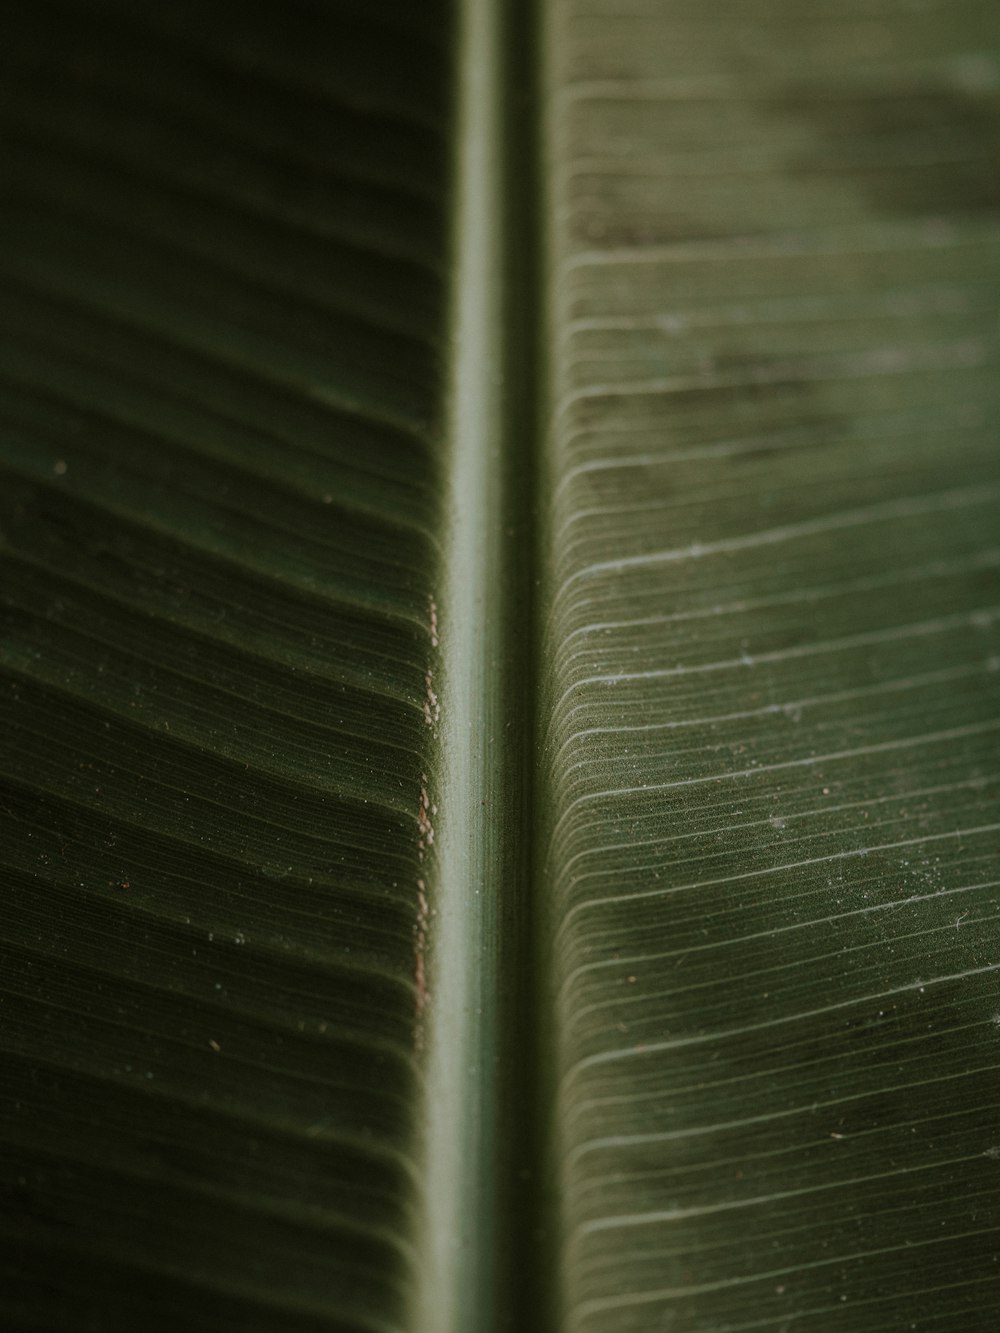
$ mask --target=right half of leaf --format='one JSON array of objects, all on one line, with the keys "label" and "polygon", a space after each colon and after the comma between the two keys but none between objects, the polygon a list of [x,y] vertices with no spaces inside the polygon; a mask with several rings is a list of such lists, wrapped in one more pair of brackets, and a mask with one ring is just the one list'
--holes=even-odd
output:
[{"label": "right half of leaf", "polygon": [[553,381],[549,451],[551,721],[545,745],[553,814],[546,842],[557,992],[558,1128],[565,1326],[573,1330],[984,1330],[1000,1324],[1000,758],[1000,472],[997,447],[998,143],[1000,75],[990,5],[850,3],[558,0],[550,16],[546,81]]}]

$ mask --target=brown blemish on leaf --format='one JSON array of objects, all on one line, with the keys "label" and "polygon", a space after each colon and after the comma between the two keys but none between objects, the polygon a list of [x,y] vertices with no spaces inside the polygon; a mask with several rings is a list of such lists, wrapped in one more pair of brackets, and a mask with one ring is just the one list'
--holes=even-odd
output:
[{"label": "brown blemish on leaf", "polygon": [[440,718],[440,706],[438,698],[433,686],[433,673],[429,668],[425,675],[425,698],[423,708],[423,713],[426,724],[432,728],[437,724]]},{"label": "brown blemish on leaf", "polygon": [[417,882],[417,917],[414,930],[415,946],[415,1042],[417,1050],[422,1049],[423,1039],[422,1016],[428,1001],[426,958],[428,924],[430,915],[425,881],[421,878]]},{"label": "brown blemish on leaf", "polygon": [[421,780],[420,799],[418,811],[418,855],[422,861],[426,851],[434,844],[434,829],[431,820],[431,815],[436,812],[436,806],[431,803],[427,786],[428,781],[427,776],[423,775]]}]

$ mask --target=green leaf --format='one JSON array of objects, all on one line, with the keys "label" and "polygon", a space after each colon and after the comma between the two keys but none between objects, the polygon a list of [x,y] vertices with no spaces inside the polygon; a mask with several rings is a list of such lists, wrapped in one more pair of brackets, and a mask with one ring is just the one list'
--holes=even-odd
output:
[{"label": "green leaf", "polygon": [[998,1323],[997,1110],[1000,1097],[998,722],[998,64],[994,16],[972,0],[806,6],[799,0],[553,0],[400,6],[384,0],[37,1],[0,19],[0,1324],[13,1330],[360,1330],[734,1333],[738,1330],[990,1330]]},{"label": "green leaf", "polygon": [[988,1329],[998,1320],[996,1190],[1000,952],[998,770],[1000,490],[997,462],[997,72],[994,35],[981,7],[801,6],[558,4],[550,40],[551,300],[556,328],[552,408],[550,814],[546,881],[552,900],[563,1326],[576,1330]]},{"label": "green leaf", "polygon": [[40,5],[5,16],[3,245],[0,253],[3,786],[3,1056],[2,1319],[5,1328],[399,1329],[413,1298],[419,1177],[421,1040],[435,744],[433,595],[440,566],[440,429],[447,258],[447,7],[418,16],[299,5]]}]

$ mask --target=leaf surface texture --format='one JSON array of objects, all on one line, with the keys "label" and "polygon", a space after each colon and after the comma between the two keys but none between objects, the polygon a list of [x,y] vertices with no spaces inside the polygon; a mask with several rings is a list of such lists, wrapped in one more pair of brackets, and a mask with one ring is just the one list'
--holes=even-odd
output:
[{"label": "leaf surface texture", "polygon": [[617,3],[566,0],[550,7],[545,85],[552,385],[548,433],[548,651],[546,889],[551,889],[558,1088],[556,1115],[565,1328],[578,1331],[987,1329],[998,1319],[996,1182],[998,1074],[998,672],[997,215],[998,81],[993,19],[977,4]]},{"label": "leaf surface texture", "polygon": [[0,1003],[3,1093],[0,1135],[0,1323],[11,1329],[389,1330],[404,1327],[413,1280],[419,1146],[422,896],[434,776],[433,601],[440,559],[441,397],[448,241],[450,9],[435,4],[409,16],[382,4],[43,4],[8,7],[3,20],[3,197],[0,206],[0,767],[4,894]]}]

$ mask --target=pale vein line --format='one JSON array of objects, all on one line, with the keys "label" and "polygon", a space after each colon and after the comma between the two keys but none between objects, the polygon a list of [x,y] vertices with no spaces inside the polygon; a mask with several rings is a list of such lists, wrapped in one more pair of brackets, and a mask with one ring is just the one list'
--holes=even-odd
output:
[{"label": "pale vein line", "polygon": [[998,1227],[988,1227],[960,1233],[951,1232],[917,1241],[905,1240],[902,1244],[852,1252],[764,1272],[757,1272],[695,1286],[664,1288],[651,1291],[627,1293],[583,1302],[575,1308],[581,1317],[620,1308],[632,1307],[720,1290],[766,1282],[779,1277],[825,1268],[859,1259],[868,1259],[882,1255],[901,1253],[971,1238],[996,1234]]},{"label": "pale vein line", "polygon": [[[817,1051],[815,1042],[805,1039],[778,1047],[778,1051],[792,1051],[805,1046],[812,1052],[811,1058],[757,1068],[751,1076],[745,1073],[720,1079],[698,1081],[669,1088],[669,1098],[674,1099],[693,1093],[714,1093],[723,1088],[752,1085],[755,1078],[771,1078],[799,1073],[825,1065],[829,1057],[825,1050]],[[595,1109],[621,1105],[634,1111],[640,1103],[662,1104],[668,1101],[667,1092],[661,1087],[652,1091],[628,1091],[616,1096],[577,1097],[565,1112],[568,1122],[593,1115]],[[932,1039],[925,1030],[913,1035],[882,1044],[879,1049],[880,1063],[867,1066],[871,1073],[889,1066],[902,1070],[904,1063],[926,1066],[926,1046]],[[949,1119],[964,1118],[974,1111],[987,1110],[992,1116],[996,1109],[994,1101],[986,1105],[904,1121],[907,1126],[938,1124]],[[958,1034],[966,1034],[993,1022],[981,1020],[945,1028],[935,1026],[933,1041],[950,1041]],[[749,1155],[755,1160],[765,1160],[799,1151],[800,1145],[795,1145],[755,1152]],[[867,1137],[894,1131],[897,1125],[881,1125],[851,1134],[852,1138]],[[902,1047],[925,1048],[916,1054],[907,1051],[902,1060],[897,1053]],[[582,1189],[590,1188],[604,1177],[598,1175],[586,1179]],[[632,1177],[655,1175],[659,1172],[648,1170],[632,1172]],[[624,1179],[626,1173],[614,1173],[617,1178]]]},{"label": "pale vein line", "polygon": [[[718,993],[719,987],[718,976],[673,988],[649,990],[626,994],[614,994],[573,1009],[565,1021],[566,1030],[571,1033],[576,1029],[584,1029],[581,1038],[596,1041],[602,1033],[620,1029],[612,1022],[583,1024],[586,1017],[616,1012],[624,1019],[626,1006],[639,1006],[640,1013],[631,1017],[633,1024],[648,1014],[650,1002],[659,1002],[659,1014],[663,1012],[664,1002],[671,1002],[671,1012],[683,1014],[677,1003],[683,998],[689,998],[696,992]],[[781,974],[798,973],[805,967],[810,973],[820,965],[849,955],[857,963],[862,955],[876,953],[874,964],[871,958],[853,969],[854,981],[860,980],[864,966],[871,974],[880,960],[884,963],[885,937],[873,937],[864,942],[763,967],[740,970],[740,982],[769,978],[771,986],[784,985],[787,997],[796,979]],[[950,938],[961,922],[961,917],[956,921],[947,921],[926,929],[891,936],[892,946],[933,936]],[[978,917],[968,925],[992,925],[1000,920],[1000,915]],[[699,1010],[705,1017],[724,1006],[722,1002]],[[738,945],[757,936],[740,936],[725,943]],[[807,985],[814,980],[811,974],[806,980]],[[786,933],[787,928],[773,933]],[[806,922],[807,928],[816,922]]]},{"label": "pale vein line", "polygon": [[974,724],[937,732],[930,732],[896,741],[889,741],[738,770],[697,776],[661,783],[648,783],[637,786],[603,790],[578,796],[567,806],[553,831],[553,840],[557,838],[562,824],[568,820],[579,806],[644,793],[656,793],[713,783],[728,782],[755,777],[762,774],[830,763],[865,755],[871,755],[907,749],[994,732],[1000,728],[1000,720],[981,724]]},{"label": "pale vein line", "polygon": [[[713,1333],[745,1333],[749,1330],[770,1328],[777,1333],[786,1333],[793,1320],[796,1324],[802,1319],[828,1314],[835,1310],[844,1312],[845,1304],[827,1305],[795,1310],[777,1317],[773,1315],[748,1322],[728,1323]],[[906,1295],[923,1297],[944,1292],[950,1292],[1000,1282],[1000,1275],[978,1273],[973,1277],[961,1281],[911,1288]],[[890,1303],[897,1308],[900,1300],[900,1292],[895,1290],[885,1295],[868,1297],[860,1300],[852,1299],[848,1308],[852,1311]],[[899,1320],[896,1314],[890,1324],[866,1325],[866,1333],[899,1333]],[[921,1322],[925,1330],[931,1326],[925,1317]],[[945,1313],[944,1318],[954,1327],[952,1319]],[[934,1324],[941,1328],[941,1320],[935,1317]]]},{"label": "pale vein line", "polygon": [[[773,606],[813,605],[817,601],[844,596],[852,592],[877,590],[908,583],[955,576],[1000,566],[1000,548],[987,548],[966,559],[949,561],[939,560],[923,565],[894,569],[886,575],[849,580],[829,585],[821,585],[763,597],[745,599],[721,605],[615,621],[599,621],[576,627],[564,636],[563,643],[575,638],[654,625],[658,626],[704,619],[715,619]],[[573,655],[567,655],[567,661],[573,660]]]},{"label": "pale vein line", "polygon": [[[560,987],[558,997],[563,1002],[580,977],[586,974],[609,969],[625,971],[650,963],[659,963],[671,958],[741,946],[756,940],[768,939],[838,923],[857,917],[897,911],[921,903],[946,900],[957,895],[1000,887],[1000,880],[989,880],[883,902],[830,915],[756,931],[725,939],[652,953],[627,955],[580,964],[569,973]],[[740,973],[742,978],[788,969],[843,955],[846,950],[842,947],[824,955]],[[571,1019],[575,1021],[582,1014],[614,1005],[644,1001],[650,997],[647,991],[634,997],[615,996],[574,1010]],[[949,921],[928,930],[893,936],[893,942],[954,930],[954,922]],[[718,985],[718,978],[706,982],[696,983],[673,991],[657,992],[658,996],[684,994],[688,991]],[[882,946],[882,940],[861,946],[853,946],[845,952],[855,953],[864,948]]]},{"label": "pale vein line", "polygon": [[573,582],[607,572],[617,573],[633,568],[658,566],[774,545],[822,534],[877,523],[914,518],[993,503],[1000,499],[1000,487],[969,487],[927,495],[913,496],[878,503],[860,508],[849,509],[796,523],[780,525],[728,538],[640,555],[597,562],[577,570],[567,578],[559,592],[560,597]]},{"label": "pale vein line", "polygon": [[982,1153],[978,1152],[959,1157],[918,1165],[815,1184],[807,1187],[695,1207],[680,1207],[633,1214],[617,1214],[585,1222],[576,1228],[576,1235],[584,1236],[598,1232],[674,1222],[690,1218],[758,1207],[771,1202],[813,1195],[929,1171],[933,1171],[982,1159]]},{"label": "pale vein line", "polygon": [[[591,898],[577,904],[566,913],[558,931],[559,938],[568,930],[575,918],[584,912],[604,906],[671,897],[681,893],[732,884],[759,878],[770,878],[792,871],[849,860],[860,859],[886,852],[906,849],[952,839],[958,840],[1000,830],[999,823],[924,835],[918,838],[860,848],[849,849],[822,857],[811,858],[775,866],[771,865],[739,873],[630,893]],[[580,876],[571,882],[578,885],[585,876]],[[598,847],[593,855],[600,855],[602,850]]]},{"label": "pale vein line", "polygon": [[[957,429],[964,422],[991,427],[991,422],[982,406],[971,400],[960,404],[935,402],[914,413],[913,408],[886,407],[854,416],[848,421],[817,420],[807,424],[793,421],[778,426],[767,436],[750,436],[672,449],[658,448],[654,454],[622,455],[614,442],[620,438],[652,436],[661,446],[664,438],[663,425],[655,421],[620,419],[613,423],[564,425],[557,443],[563,458],[570,459],[580,450],[579,441],[596,440],[607,454],[609,439],[612,443],[611,457],[602,455],[572,466],[565,462],[555,493],[556,497],[579,473],[690,460],[696,461],[708,457],[736,456],[755,448],[784,449],[803,446],[800,441],[811,441],[818,435],[825,437],[835,432],[851,443],[907,433],[933,434],[944,428]],[[797,443],[793,446],[779,443],[791,435]]]},{"label": "pale vein line", "polygon": [[[919,313],[945,318],[975,311],[991,311],[995,304],[983,293],[981,278],[963,284],[959,282],[893,285],[867,292],[867,312],[859,315],[854,294],[831,293],[821,296],[786,295],[778,296],[747,296],[739,305],[713,306],[707,309],[685,305],[656,313],[577,316],[566,320],[559,342],[567,346],[578,336],[590,333],[651,332],[674,336],[690,330],[729,328],[737,326],[850,323],[909,320]],[[830,308],[840,299],[845,303],[842,313]]]},{"label": "pale vein line", "polygon": [[[571,694],[593,685],[615,686],[636,681],[662,680],[739,669],[747,670],[762,664],[771,664],[846,651],[875,644],[891,643],[944,633],[957,628],[989,629],[1000,616],[1000,606],[989,606],[958,614],[896,626],[883,630],[872,630],[835,639],[795,645],[791,647],[758,653],[743,653],[738,657],[691,665],[684,664],[641,671],[623,671],[579,677],[564,689],[552,711],[562,720],[586,704],[575,707],[568,715],[563,713],[563,705]],[[584,651],[569,657],[570,664],[577,656],[590,656]],[[560,675],[566,675],[568,664],[561,664]],[[572,741],[577,733],[572,733],[564,744]],[[610,732],[629,729],[613,727]],[[989,658],[986,666],[991,667],[993,659]]]},{"label": "pale vein line", "polygon": [[[611,100],[616,103],[733,101],[741,107],[755,102],[769,107],[782,99],[782,89],[771,79],[753,79],[745,75],[713,74],[623,78],[616,77],[568,79],[557,87],[551,98],[552,107],[560,112],[577,109],[577,104]],[[863,100],[893,103],[902,95],[915,96],[920,92],[913,79],[916,72],[941,78],[950,71],[951,62],[915,59],[904,64],[880,63],[877,68],[881,77],[833,87],[819,83],[810,89],[810,101],[837,107]],[[643,11],[639,17],[650,20],[655,15]],[[615,18],[626,17],[618,9]]]},{"label": "pale vein line", "polygon": [[[582,1058],[567,1070],[562,1082],[567,1084],[586,1070],[599,1065],[622,1062],[720,1041],[791,1024],[843,1010],[876,1003],[900,994],[1000,971],[1000,963],[991,963],[982,967],[934,978],[916,980],[885,991],[856,996],[810,1010],[801,1010],[765,1021],[694,1036],[675,1038],[669,1041],[645,1043],[638,1047],[615,1048]],[[626,1140],[642,1142],[685,1137],[762,1120],[778,1118],[794,1112],[781,1112],[720,1125],[647,1136]],[[944,1080],[929,1079],[907,1087],[917,1087]],[[962,1077],[982,1071],[970,1070],[963,1073]]]},{"label": "pale vein line", "polygon": [[[797,723],[801,711],[843,702],[908,691],[930,685],[994,674],[1000,663],[991,658],[973,666],[959,667],[883,682],[873,686],[798,699],[779,704],[770,704],[754,709],[665,721],[613,726],[595,726],[572,732],[555,753],[554,760],[558,761],[567,748],[592,736],[642,734],[679,730],[700,726],[711,728],[721,723],[771,716],[783,717]],[[579,704],[567,715],[565,721],[577,711],[588,711],[586,704]]]},{"label": "pale vein line", "polygon": [[[634,1147],[714,1134],[718,1132],[744,1128],[748,1125],[793,1118],[808,1112],[811,1117],[821,1110],[831,1110],[852,1102],[866,1101],[875,1093],[908,1091],[926,1086],[947,1084],[985,1073],[992,1073],[996,1065],[987,1065],[981,1067],[948,1073],[935,1078],[897,1085],[887,1089],[881,1087],[867,1088],[847,1096],[821,1101],[812,1101],[790,1108],[732,1121],[673,1130],[627,1135],[607,1136],[589,1140],[577,1145],[566,1157],[567,1165],[576,1165],[579,1159],[595,1152]],[[927,1124],[944,1117],[926,1117],[921,1120],[903,1120],[897,1125],[881,1126],[864,1132],[865,1136],[915,1124]]]},{"label": "pale vein line", "polygon": [[777,260],[811,260],[890,252],[936,250],[989,245],[996,232],[993,224],[963,218],[961,226],[945,218],[848,224],[828,229],[782,230],[763,235],[746,235],[634,246],[610,246],[604,249],[578,250],[567,256],[556,268],[556,286],[568,285],[573,271],[632,265],[687,264],[698,262]]},{"label": "pale vein line", "polygon": [[[637,494],[637,486],[613,499],[586,493],[574,502],[567,498],[557,507],[558,521],[554,525],[554,541],[567,548],[560,553],[560,565],[573,565],[577,549],[593,541],[593,532],[626,531],[630,537],[637,528],[649,531],[652,525],[648,516],[657,516],[662,527],[668,520],[675,528],[693,510],[697,512],[729,502],[741,504],[745,500],[746,478],[716,474],[702,477],[697,485],[687,485],[683,499],[674,494],[659,498],[642,480],[642,499]],[[995,440],[986,433],[967,444],[960,452],[955,450],[955,428],[952,423],[949,427],[949,479],[956,480],[961,476],[978,478],[992,464],[996,449]],[[940,468],[940,438],[944,431],[924,432],[913,429],[906,432],[910,460],[916,474]],[[813,494],[829,494],[831,482],[828,473],[798,484],[793,493],[800,502]],[[673,466],[679,458],[675,455],[663,461],[673,471],[670,479],[676,483],[677,478]],[[785,446],[789,451],[816,446],[813,441],[811,446],[802,444]],[[842,442],[838,446],[849,448],[858,441]],[[978,484],[967,489],[982,489]]]},{"label": "pale vein line", "polygon": [[903,348],[897,343],[852,354],[832,353],[770,359],[732,369],[704,371],[630,381],[592,383],[566,391],[553,404],[551,415],[557,420],[578,403],[601,398],[657,397],[696,390],[711,390],[767,384],[806,383],[924,373],[928,371],[981,368],[989,362],[988,344],[972,338],[962,341]]},{"label": "pale vein line", "polygon": [[[823,805],[798,810],[779,816],[785,825],[841,813],[912,801],[928,796],[940,796],[963,790],[982,792],[999,776],[991,772],[982,776],[926,788],[915,788],[902,793]],[[600,853],[605,856],[618,851],[628,851],[631,863],[635,852],[662,849],[676,843],[695,841],[704,845],[707,835],[721,830],[701,823],[690,831],[651,838],[632,838],[627,841],[601,844]],[[841,830],[825,830],[819,833],[805,833],[800,837],[783,840],[782,846],[795,846],[862,828],[866,831],[908,822],[908,813],[902,812],[899,816],[871,823],[848,825]],[[734,823],[731,818],[731,805],[727,802],[724,807],[726,816],[723,827],[727,833],[773,826],[774,813],[757,819]],[[586,859],[595,853],[592,848],[574,853],[563,865],[563,874],[572,877],[571,871],[576,862]],[[641,870],[664,866],[661,859],[636,866]],[[584,827],[604,827],[604,820],[598,820]]]}]

